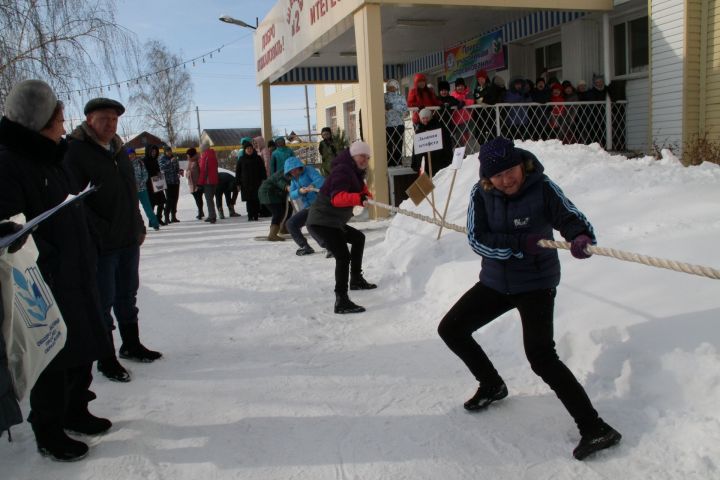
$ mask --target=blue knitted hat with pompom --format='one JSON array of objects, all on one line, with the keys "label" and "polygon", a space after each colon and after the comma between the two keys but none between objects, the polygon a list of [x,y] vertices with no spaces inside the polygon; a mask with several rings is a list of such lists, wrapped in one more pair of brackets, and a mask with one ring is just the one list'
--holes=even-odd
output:
[{"label": "blue knitted hat with pompom", "polygon": [[480,171],[481,177],[489,178],[522,162],[522,157],[515,147],[513,141],[502,137],[496,137],[481,146],[479,158],[481,166]]}]

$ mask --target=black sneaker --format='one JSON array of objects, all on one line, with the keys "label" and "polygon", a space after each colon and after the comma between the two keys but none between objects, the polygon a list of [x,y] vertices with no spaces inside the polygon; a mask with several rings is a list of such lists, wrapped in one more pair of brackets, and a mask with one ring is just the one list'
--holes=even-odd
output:
[{"label": "black sneaker", "polygon": [[501,382],[500,384],[494,385],[480,385],[475,395],[470,399],[464,403],[464,408],[469,411],[478,411],[484,409],[494,402],[506,398],[508,395],[508,391],[505,383]]},{"label": "black sneaker", "polygon": [[63,427],[65,430],[76,433],[87,435],[97,435],[108,431],[112,426],[112,422],[108,419],[97,417],[86,411],[80,414],[72,416],[65,420]]},{"label": "black sneaker", "polygon": [[573,456],[578,460],[582,460],[588,456],[596,452],[613,446],[620,442],[622,437],[620,433],[605,423],[603,422],[601,426],[594,433],[585,435],[581,439],[578,445],[573,451]]},{"label": "black sneaker", "polygon": [[349,298],[346,294],[336,294],[336,300],[334,308],[334,312],[337,314],[358,313],[364,312],[365,308],[361,306],[354,304]]},{"label": "black sneaker", "polygon": [[120,348],[119,353],[119,358],[135,361],[142,363],[150,363],[162,357],[162,353],[150,350],[138,342],[136,345],[127,345],[123,344]]},{"label": "black sneaker", "polygon": [[362,290],[373,289],[377,288],[378,285],[367,282],[361,274],[351,275],[350,284],[350,290]]},{"label": "black sneaker", "polygon": [[54,460],[64,462],[71,462],[80,460],[88,454],[89,448],[85,443],[72,439],[64,431],[60,430],[56,432],[35,432],[37,447],[38,451],[41,455],[49,457]]},{"label": "black sneaker", "polygon": [[113,358],[102,360],[98,360],[97,365],[98,371],[111,381],[126,383],[130,381],[131,379],[129,372],[118,362],[116,358],[112,357]]},{"label": "black sneaker", "polygon": [[315,253],[314,249],[308,245],[305,246],[300,248],[296,251],[296,255],[300,256],[309,255]]}]

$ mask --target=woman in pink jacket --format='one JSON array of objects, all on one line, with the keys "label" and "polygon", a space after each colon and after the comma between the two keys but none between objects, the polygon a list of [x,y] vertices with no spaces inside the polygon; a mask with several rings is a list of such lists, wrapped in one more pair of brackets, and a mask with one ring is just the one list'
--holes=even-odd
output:
[{"label": "woman in pink jacket", "polygon": [[203,191],[208,210],[208,216],[204,222],[216,223],[216,214],[214,198],[216,189],[218,182],[218,164],[216,155],[214,150],[210,147],[209,142],[205,141],[200,146],[201,155],[199,162],[199,176],[196,184],[203,187]]}]

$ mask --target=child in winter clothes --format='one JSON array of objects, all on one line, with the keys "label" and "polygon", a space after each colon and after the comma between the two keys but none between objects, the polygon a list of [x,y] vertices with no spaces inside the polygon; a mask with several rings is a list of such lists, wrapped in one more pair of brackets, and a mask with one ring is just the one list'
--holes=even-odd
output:
[{"label": "child in winter clothes", "polygon": [[[452,115],[453,131],[454,146],[466,146],[470,140],[470,132],[468,124],[471,118],[471,111],[461,108],[454,111]],[[469,97],[464,78],[460,77],[455,80],[455,88],[451,94],[458,102],[461,107],[474,104],[474,100]]]}]

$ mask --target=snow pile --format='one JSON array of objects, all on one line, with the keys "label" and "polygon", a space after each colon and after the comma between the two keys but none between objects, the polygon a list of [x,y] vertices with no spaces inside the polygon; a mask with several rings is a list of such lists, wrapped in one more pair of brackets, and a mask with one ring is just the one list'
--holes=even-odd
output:
[{"label": "snow pile", "polygon": [[[190,219],[195,216],[193,199],[183,191],[179,223],[150,233],[142,251],[140,303],[142,336],[148,346],[165,352],[164,360],[148,365],[129,364],[135,377],[130,384],[110,383],[99,375],[92,386],[99,396],[90,409],[116,423],[108,434],[95,440],[86,461],[61,466],[37,456],[28,424],[13,428],[14,443],[0,445],[0,461],[6,479],[102,478],[107,479],[176,479],[485,478],[546,478],[701,479],[720,478],[720,332],[719,281],[596,256],[581,262],[560,251],[563,273],[556,304],[555,336],[560,356],[579,377],[601,415],[624,435],[621,445],[586,462],[576,462],[570,455],[579,437],[571,419],[553,393],[531,372],[523,353],[518,315],[512,311],[475,334],[509,385],[510,397],[476,416],[463,412],[462,404],[477,388],[468,372],[437,336],[436,327],[445,312],[477,279],[480,263],[463,235],[448,230],[436,241],[438,227],[399,215],[388,221],[354,223],[367,234],[365,277],[381,286],[378,290],[350,293],[353,300],[369,309],[364,315],[333,315],[333,262],[320,254],[297,258],[292,242],[255,242],[252,237],[267,233],[268,221],[247,224],[245,216],[208,225]],[[592,146],[564,146],[557,142],[526,142],[519,145],[537,154],[550,176],[594,224],[600,245],[719,268],[720,256],[715,244],[720,236],[720,169],[713,165],[685,168],[669,153],[659,162],[651,158],[628,160]],[[477,179],[478,159],[470,157],[458,173],[447,220],[464,226],[470,188]],[[435,201],[443,211],[453,173],[445,169],[436,175]],[[415,208],[409,200],[402,207],[433,215],[427,203]]]}]

